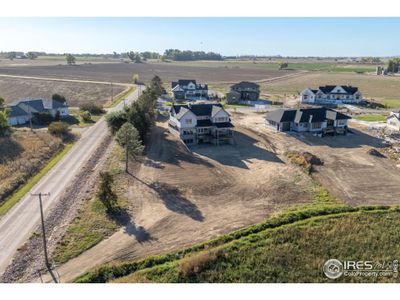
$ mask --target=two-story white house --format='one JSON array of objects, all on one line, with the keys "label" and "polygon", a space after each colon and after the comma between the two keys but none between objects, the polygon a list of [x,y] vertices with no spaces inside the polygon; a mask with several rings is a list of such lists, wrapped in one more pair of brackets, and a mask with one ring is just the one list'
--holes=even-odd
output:
[{"label": "two-story white house", "polygon": [[172,82],[172,86],[171,84],[173,94],[175,99],[180,100],[194,100],[207,99],[209,98],[208,91],[208,86],[207,84],[201,85],[202,84],[197,84],[196,80],[179,80],[176,82]]},{"label": "two-story white house", "polygon": [[389,116],[387,118],[387,126],[392,129],[400,131],[400,111],[396,111],[398,112],[391,112]]},{"label": "two-story white house", "polygon": [[333,104],[352,103],[356,103],[362,101],[362,95],[357,87],[342,85],[333,86],[335,85],[328,85],[326,86],[321,86],[317,89],[308,88],[302,91],[300,95],[300,99],[302,103],[317,104]]},{"label": "two-story white house", "polygon": [[351,117],[331,109],[324,108],[323,106],[318,108],[298,109],[280,109],[267,113],[265,120],[266,126],[282,132],[285,131],[308,132],[325,135],[326,134],[347,134],[348,122]]},{"label": "two-story white house", "polygon": [[190,145],[202,143],[210,143],[218,145],[228,143],[233,143],[233,126],[230,120],[230,115],[223,108],[220,104],[198,104],[190,103],[186,105],[173,105],[170,110],[169,127],[170,132],[181,138],[186,144]]}]

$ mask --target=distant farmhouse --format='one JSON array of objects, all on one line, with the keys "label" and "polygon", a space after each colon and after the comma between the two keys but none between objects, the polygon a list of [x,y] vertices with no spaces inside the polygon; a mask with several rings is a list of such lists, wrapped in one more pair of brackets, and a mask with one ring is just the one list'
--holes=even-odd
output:
[{"label": "distant farmhouse", "polygon": [[268,127],[276,129],[278,131],[310,132],[324,135],[327,134],[347,134],[348,121],[351,117],[336,111],[322,107],[320,108],[298,109],[280,109],[266,113],[265,122]]},{"label": "distant farmhouse", "polygon": [[220,104],[194,104],[190,103],[186,105],[172,105],[170,112],[169,126],[170,132],[180,137],[186,144],[190,145],[202,143],[211,143],[216,145],[223,144],[233,144],[233,126],[230,120],[230,116],[223,108]]},{"label": "distant farmhouse", "polygon": [[301,103],[320,104],[333,104],[352,103],[356,103],[362,100],[362,95],[356,86],[355,87],[344,85],[340,85],[336,86],[332,85],[328,85],[324,86],[321,86],[316,90],[308,88],[301,92]]},{"label": "distant farmhouse", "polygon": [[255,101],[259,99],[260,93],[260,87],[258,84],[251,82],[246,81],[242,81],[242,82],[235,84],[230,87],[230,91],[226,94],[227,102],[230,103],[237,103],[250,100],[251,101]]},{"label": "distant farmhouse", "polygon": [[34,119],[36,114],[41,113],[49,113],[54,119],[59,111],[60,118],[63,118],[69,116],[69,111],[68,106],[66,102],[60,102],[55,100],[41,99],[21,99],[16,101],[7,106],[10,108],[9,121],[10,125],[22,125],[28,123],[32,119]]},{"label": "distant farmhouse", "polygon": [[391,112],[389,116],[387,118],[387,123],[388,127],[389,127],[396,130],[400,130],[400,111],[396,111],[398,112]]},{"label": "distant farmhouse", "polygon": [[197,84],[196,80],[179,80],[176,82],[172,82],[172,92],[173,94],[175,99],[180,100],[195,100],[208,99],[208,86],[207,84],[201,85],[202,84]]}]

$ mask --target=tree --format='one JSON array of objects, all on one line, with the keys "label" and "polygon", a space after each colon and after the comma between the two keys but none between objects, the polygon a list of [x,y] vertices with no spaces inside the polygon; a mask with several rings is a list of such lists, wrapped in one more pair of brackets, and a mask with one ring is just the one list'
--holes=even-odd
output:
[{"label": "tree", "polygon": [[400,69],[400,58],[393,58],[388,61],[388,69],[387,67],[388,72],[393,73],[398,73]]},{"label": "tree", "polygon": [[113,211],[116,206],[117,202],[117,197],[116,193],[112,189],[114,181],[113,176],[108,172],[100,172],[100,184],[98,189],[97,196],[99,199],[104,205],[109,213]]},{"label": "tree", "polygon": [[106,118],[107,124],[112,134],[114,134],[121,128],[123,124],[127,122],[127,115],[126,111],[115,111],[117,112],[113,112],[106,115]]},{"label": "tree", "polygon": [[37,53],[33,52],[29,52],[28,51],[27,56],[30,60],[36,59],[38,57]]},{"label": "tree", "polygon": [[4,98],[0,97],[0,109],[2,109],[4,105],[5,101]]},{"label": "tree", "polygon": [[74,65],[76,60],[76,58],[71,54],[67,54],[66,56],[66,60],[68,65]]},{"label": "tree", "polygon": [[150,89],[154,91],[154,92],[157,96],[161,96],[161,95],[166,93],[166,92],[163,86],[162,81],[160,77],[156,75],[156,77],[155,75],[151,81],[150,85]]},{"label": "tree", "polygon": [[8,121],[8,118],[10,111],[9,109],[3,109],[5,110],[0,110],[0,136],[8,136],[10,133],[10,129],[11,127]]},{"label": "tree", "polygon": [[88,123],[92,121],[91,114],[89,111],[82,111],[80,114],[81,119],[82,117],[83,122]]},{"label": "tree", "polygon": [[131,61],[136,63],[140,63],[142,62],[141,58],[140,53],[132,51],[128,52],[127,51],[127,56]]},{"label": "tree", "polygon": [[133,82],[136,84],[138,83],[139,79],[139,74],[134,74],[132,77]]},{"label": "tree", "polygon": [[288,68],[288,63],[284,62],[281,62],[279,65],[279,69],[282,70],[280,69],[284,69]]},{"label": "tree", "polygon": [[7,58],[11,60],[15,59],[17,55],[16,56],[16,52],[10,52],[6,55],[6,59]]},{"label": "tree", "polygon": [[52,95],[52,100],[57,101],[62,103],[66,102],[66,98],[63,96],[56,93]]},{"label": "tree", "polygon": [[91,113],[93,115],[100,115],[104,113],[105,113],[105,111],[102,106],[94,103],[88,102],[90,103],[84,103],[79,106],[79,109],[82,111],[87,111]]},{"label": "tree", "polygon": [[139,137],[139,133],[137,129],[130,123],[126,122],[118,131],[116,135],[116,140],[121,146],[125,148],[126,160],[125,166],[125,170],[128,174],[128,162],[129,156],[135,157],[143,152],[144,146],[143,146]]}]

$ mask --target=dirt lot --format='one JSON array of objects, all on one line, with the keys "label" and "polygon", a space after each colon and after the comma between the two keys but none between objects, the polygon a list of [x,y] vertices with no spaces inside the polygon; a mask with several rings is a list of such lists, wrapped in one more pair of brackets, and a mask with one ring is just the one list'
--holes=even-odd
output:
[{"label": "dirt lot", "polygon": [[97,63],[95,64],[78,64],[74,66],[62,65],[36,65],[4,66],[0,65],[0,74],[31,76],[36,76],[73,79],[90,80],[98,80],[103,81],[128,83],[132,81],[132,74],[139,74],[141,80],[147,82],[155,75],[159,75],[165,83],[169,85],[171,81],[181,79],[183,73],[185,78],[192,78],[204,83],[221,82],[236,82],[244,80],[259,80],[282,76],[293,73],[298,71],[251,69],[242,68],[233,70],[228,68],[198,67],[184,66],[173,64],[139,63],[141,64],[123,63]]},{"label": "dirt lot", "polygon": [[166,122],[158,122],[152,133],[152,142],[148,150],[146,158],[139,171],[126,179],[128,188],[127,195],[132,204],[130,212],[132,216],[131,221],[118,232],[81,255],[58,268],[62,281],[68,281],[83,272],[101,263],[117,260],[132,259],[184,247],[219,235],[240,227],[260,221],[275,212],[280,208],[311,201],[311,180],[298,169],[281,161],[265,144],[259,141],[257,136],[241,128],[236,128],[236,145],[218,146],[198,146],[193,148],[193,153],[188,152],[185,146],[167,131]]},{"label": "dirt lot", "polygon": [[315,176],[332,194],[347,203],[355,205],[370,204],[400,204],[400,182],[399,169],[391,159],[373,156],[367,153],[369,149],[382,147],[382,141],[356,128],[351,128],[353,133],[343,136],[318,138],[309,134],[283,133],[277,133],[265,127],[263,121],[263,114],[251,113],[237,114],[233,117],[236,123],[256,130],[277,149],[278,153],[282,153],[286,150],[296,150],[307,151],[321,158],[324,162],[323,166],[318,166]]},{"label": "dirt lot", "polygon": [[[85,83],[52,81],[28,79],[21,79],[0,77],[0,95],[9,103],[17,99],[25,97],[38,97],[51,98],[52,94],[56,93],[66,96],[69,106],[78,106],[82,103],[91,102],[104,103],[111,98],[111,85]],[[113,90],[114,96],[124,90],[124,86],[119,86],[114,85]]]}]

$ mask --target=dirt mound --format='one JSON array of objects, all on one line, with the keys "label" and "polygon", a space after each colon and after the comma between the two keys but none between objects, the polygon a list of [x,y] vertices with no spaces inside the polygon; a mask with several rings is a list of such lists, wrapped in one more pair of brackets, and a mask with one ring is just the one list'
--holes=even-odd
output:
[{"label": "dirt mound", "polygon": [[381,158],[383,158],[387,157],[380,152],[374,148],[372,148],[370,149],[366,152],[370,155]]},{"label": "dirt mound", "polygon": [[291,161],[291,162],[303,168],[306,173],[310,173],[314,171],[313,165],[314,166],[318,166],[323,165],[323,161],[312,153],[305,151],[288,151],[283,154]]}]

